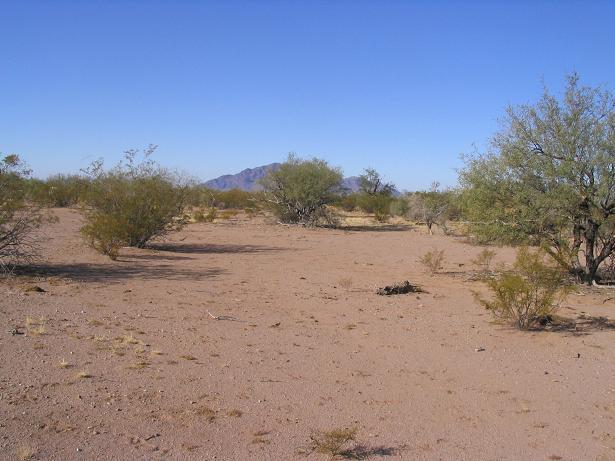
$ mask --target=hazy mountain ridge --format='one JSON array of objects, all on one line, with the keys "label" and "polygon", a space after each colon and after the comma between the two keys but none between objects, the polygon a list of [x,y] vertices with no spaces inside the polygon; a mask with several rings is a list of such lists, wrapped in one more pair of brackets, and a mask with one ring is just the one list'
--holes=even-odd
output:
[{"label": "hazy mountain ridge", "polygon": [[[204,182],[203,185],[209,188],[224,191],[230,190],[234,188],[246,191],[256,191],[262,189],[258,183],[260,179],[266,176],[269,172],[277,170],[281,165],[281,163],[273,163],[252,168],[247,168],[236,174],[227,174]],[[359,189],[359,176],[351,176],[343,179],[342,186],[350,192],[357,192]],[[399,194],[396,190],[393,194],[397,195]]]}]

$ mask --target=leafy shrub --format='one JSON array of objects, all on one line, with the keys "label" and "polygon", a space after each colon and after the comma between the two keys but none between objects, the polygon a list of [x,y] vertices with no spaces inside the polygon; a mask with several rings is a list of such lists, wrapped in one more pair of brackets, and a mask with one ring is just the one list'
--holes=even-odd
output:
[{"label": "leafy shrub", "polygon": [[495,251],[485,248],[478,254],[476,258],[471,261],[475,266],[479,267],[480,271],[484,273],[489,273],[491,264],[496,254]]},{"label": "leafy shrub", "polygon": [[436,274],[442,267],[445,259],[444,250],[432,249],[434,250],[429,251],[422,256],[419,261],[433,274]]},{"label": "leafy shrub", "polygon": [[42,216],[38,207],[28,202],[26,181],[30,175],[30,171],[23,163],[17,155],[9,155],[0,159],[0,269],[9,270],[14,264],[31,261],[36,253],[36,241],[32,234],[42,224]]},{"label": "leafy shrub", "polygon": [[360,193],[357,198],[357,205],[362,211],[379,215],[389,217],[390,209],[390,205],[393,199],[390,195],[378,194],[373,195],[365,193]]},{"label": "leafy shrub", "polygon": [[94,249],[115,259],[121,246],[144,247],[152,238],[163,236],[169,232],[180,228],[187,222],[187,218],[183,213],[186,195],[185,188],[178,184],[178,179],[155,163],[149,158],[156,147],[152,146],[145,150],[141,163],[136,162],[137,150],[126,151],[125,162],[108,171],[103,170],[103,161],[94,162],[87,171],[91,178],[91,185],[85,197],[85,209],[86,223],[81,231]]},{"label": "leafy shrub", "polygon": [[390,203],[389,207],[389,211],[390,215],[395,216],[401,216],[403,217],[408,215],[409,211],[409,204],[407,200],[403,198],[396,198],[398,199],[393,199]]},{"label": "leafy shrub", "polygon": [[72,175],[60,175],[51,176],[46,181],[36,180],[29,181],[29,197],[35,202],[46,206],[57,207],[70,207],[78,204],[83,200],[88,189],[89,183],[88,179],[82,176]]},{"label": "leafy shrub", "polygon": [[322,222],[332,222],[334,218],[327,206],[334,202],[341,187],[342,174],[339,169],[329,167],[326,161],[318,159],[302,160],[291,154],[287,161],[282,164],[278,170],[269,173],[261,182],[264,200],[281,222],[308,225],[316,225]]},{"label": "leafy shrub", "polygon": [[217,215],[217,208],[212,207],[206,215],[202,209],[197,209],[192,212],[192,216],[195,221],[199,223],[212,222],[216,219]]},{"label": "leafy shrub", "polygon": [[234,189],[226,191],[216,191],[214,194],[216,206],[221,209],[242,209],[254,207],[256,202],[255,194],[238,189]]},{"label": "leafy shrub", "polygon": [[492,293],[492,300],[483,299],[476,295],[478,301],[498,319],[512,324],[519,329],[526,330],[540,321],[549,317],[556,309],[567,293],[564,276],[560,270],[547,265],[543,261],[543,252],[531,252],[524,246],[518,252],[512,272],[502,274],[496,278],[488,281],[487,284]]},{"label": "leafy shrub", "polygon": [[507,108],[501,130],[492,137],[488,151],[465,158],[465,166],[460,172],[460,182],[464,189],[462,196],[463,209],[472,235],[483,242],[523,243],[540,246],[562,267],[577,278],[589,284],[600,281],[600,269],[615,252],[615,202],[614,145],[615,95],[604,88],[581,86],[578,75],[569,75],[562,97],[556,97],[546,89],[538,102]]},{"label": "leafy shrub", "polygon": [[354,211],[358,206],[358,194],[344,194],[335,201],[334,205],[348,212]]}]

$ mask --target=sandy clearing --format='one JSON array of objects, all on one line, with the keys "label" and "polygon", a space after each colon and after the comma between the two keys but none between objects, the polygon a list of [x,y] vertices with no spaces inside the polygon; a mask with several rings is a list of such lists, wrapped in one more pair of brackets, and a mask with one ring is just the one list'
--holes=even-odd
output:
[{"label": "sandy clearing", "polygon": [[[615,330],[606,330],[523,333],[490,323],[490,317],[475,303],[471,291],[482,286],[464,276],[480,249],[453,237],[425,235],[417,230],[381,231],[351,231],[273,226],[260,219],[191,225],[153,250],[123,250],[119,261],[113,263],[84,246],[78,235],[80,216],[73,210],[56,210],[60,219],[45,234],[43,275],[2,281],[0,352],[0,459],[16,459],[18,451],[30,449],[36,459],[164,459],[273,460],[306,459],[299,451],[309,444],[312,430],[354,426],[369,459],[615,460]],[[561,313],[573,318],[581,312],[612,317],[615,304],[604,292],[570,296]],[[407,279],[424,287],[429,293],[387,297],[374,295],[375,287]],[[447,259],[443,275],[429,276],[417,260],[427,249],[444,248]],[[27,317],[44,325],[44,333],[10,334],[14,327],[25,333]],[[514,250],[498,249],[498,262],[511,262]],[[32,283],[42,286],[46,293],[25,292]],[[312,453],[307,459],[325,459]]]}]

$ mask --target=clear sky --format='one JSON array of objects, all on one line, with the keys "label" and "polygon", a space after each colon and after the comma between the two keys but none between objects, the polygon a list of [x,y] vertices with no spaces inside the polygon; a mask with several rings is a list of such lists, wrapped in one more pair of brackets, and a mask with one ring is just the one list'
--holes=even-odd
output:
[{"label": "clear sky", "polygon": [[284,159],[289,151],[324,158],[350,176],[371,165],[404,190],[426,188],[433,179],[450,186],[456,182],[455,168],[460,166],[459,154],[485,145],[506,105],[534,101],[540,96],[543,82],[555,92],[561,91],[566,73],[577,70],[584,84],[612,87],[615,74],[615,1],[361,1],[78,1],[0,1],[0,153],[19,153],[41,178],[57,172],[75,172],[100,156],[114,163],[124,150],[158,143],[156,160],[204,179]]}]

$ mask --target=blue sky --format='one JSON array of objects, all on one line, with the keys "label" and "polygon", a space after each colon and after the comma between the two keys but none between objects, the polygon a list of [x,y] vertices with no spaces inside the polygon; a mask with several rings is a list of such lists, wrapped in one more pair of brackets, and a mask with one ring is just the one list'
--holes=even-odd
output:
[{"label": "blue sky", "polygon": [[205,179],[284,159],[288,152],[321,157],[352,175],[371,165],[403,189],[421,189],[435,179],[446,185],[455,185],[460,154],[485,145],[507,105],[535,101],[541,94],[543,82],[556,93],[562,89],[565,74],[577,70],[584,84],[612,86],[615,69],[615,2],[599,1],[248,1],[244,2],[150,1],[31,1],[0,2],[0,152],[21,154],[40,178],[57,172],[75,172],[100,156],[113,164],[125,149],[159,144],[155,158],[161,163]]}]

